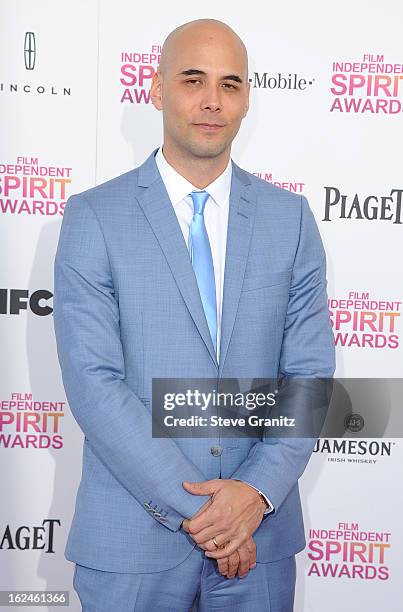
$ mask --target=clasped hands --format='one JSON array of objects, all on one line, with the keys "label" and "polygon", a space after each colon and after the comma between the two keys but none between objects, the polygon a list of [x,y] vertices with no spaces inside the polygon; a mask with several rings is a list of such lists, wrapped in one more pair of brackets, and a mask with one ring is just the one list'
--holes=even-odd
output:
[{"label": "clasped hands", "polygon": [[200,548],[206,551],[206,556],[216,559],[220,573],[230,578],[234,577],[238,571],[239,578],[247,575],[250,569],[256,567],[256,545],[252,536],[261,523],[266,506],[256,489],[241,481],[229,479],[215,479],[197,483],[182,482],[186,491],[194,495],[209,495],[210,499],[205,503],[191,519],[185,519],[182,524],[182,528],[191,536]]}]

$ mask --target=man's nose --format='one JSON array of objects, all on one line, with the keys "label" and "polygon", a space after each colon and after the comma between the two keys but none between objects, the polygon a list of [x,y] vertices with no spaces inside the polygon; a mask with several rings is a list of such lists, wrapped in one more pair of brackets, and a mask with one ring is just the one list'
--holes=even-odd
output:
[{"label": "man's nose", "polygon": [[221,109],[222,104],[221,97],[221,93],[219,89],[215,86],[210,86],[204,90],[204,94],[201,103],[201,109],[206,110],[217,111]]}]

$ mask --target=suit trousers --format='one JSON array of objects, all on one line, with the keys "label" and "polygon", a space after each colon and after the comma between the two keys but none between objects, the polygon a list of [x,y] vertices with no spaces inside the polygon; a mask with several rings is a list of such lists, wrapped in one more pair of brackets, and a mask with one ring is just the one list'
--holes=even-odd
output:
[{"label": "suit trousers", "polygon": [[204,552],[196,546],[187,558],[178,565],[167,570],[150,573],[120,573],[103,571],[76,564],[73,579],[73,586],[79,597],[83,612],[148,612],[152,609],[156,609],[160,612],[252,612],[293,612],[296,575],[296,561],[294,555],[274,562],[260,563],[243,578],[229,579],[219,573],[216,561],[205,556]]}]

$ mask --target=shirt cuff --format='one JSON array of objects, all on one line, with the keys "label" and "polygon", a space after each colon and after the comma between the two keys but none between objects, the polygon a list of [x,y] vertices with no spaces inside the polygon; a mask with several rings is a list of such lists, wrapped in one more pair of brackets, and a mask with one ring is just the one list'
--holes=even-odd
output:
[{"label": "shirt cuff", "polygon": [[259,492],[259,493],[264,499],[267,503],[268,504],[268,508],[265,510],[264,515],[268,514],[274,511],[274,509],[273,505],[270,501],[265,494],[256,487],[249,483],[245,481],[241,481],[244,482]]}]

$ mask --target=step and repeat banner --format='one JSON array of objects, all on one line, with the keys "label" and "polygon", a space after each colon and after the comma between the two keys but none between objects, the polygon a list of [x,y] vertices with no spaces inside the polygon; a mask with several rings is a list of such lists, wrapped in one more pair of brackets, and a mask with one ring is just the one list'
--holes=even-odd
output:
[{"label": "step and repeat banner", "polygon": [[[330,6],[312,0],[271,5],[252,0],[246,6],[223,0],[216,8],[204,10],[179,0],[166,4],[140,4],[127,0],[5,1],[0,5],[0,250],[1,262],[0,307],[1,358],[0,419],[0,590],[70,591],[69,610],[80,611],[80,603],[72,587],[73,564],[63,558],[81,472],[82,436],[66,401],[57,358],[52,316],[53,262],[67,197],[128,171],[143,162],[162,139],[162,115],[151,105],[149,88],[166,34],[182,23],[207,16],[225,21],[242,37],[248,49],[251,107],[231,150],[234,162],[268,182],[308,197],[327,251],[329,309],[337,347],[337,378],[365,378],[382,414],[389,401],[387,379],[403,377],[402,331],[403,185],[402,167],[403,117],[403,47],[401,34],[402,6],[397,2],[378,3],[342,0]],[[298,555],[296,612],[401,611],[403,530],[401,518],[403,444],[398,437],[363,438],[358,435],[320,439],[300,481],[306,529],[307,549]],[[383,391],[372,380],[386,379]]]}]

